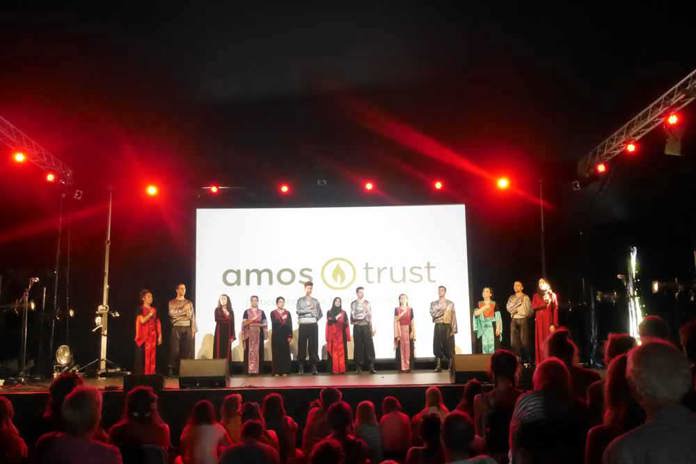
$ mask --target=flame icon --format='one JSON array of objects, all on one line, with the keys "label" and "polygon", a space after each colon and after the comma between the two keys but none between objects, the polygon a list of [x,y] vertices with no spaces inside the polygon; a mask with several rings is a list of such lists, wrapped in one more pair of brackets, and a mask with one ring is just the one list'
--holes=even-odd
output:
[{"label": "flame icon", "polygon": [[346,277],[345,273],[341,267],[340,264],[336,264],[336,265],[333,270],[332,275],[333,280],[338,284],[341,285],[344,283]]}]

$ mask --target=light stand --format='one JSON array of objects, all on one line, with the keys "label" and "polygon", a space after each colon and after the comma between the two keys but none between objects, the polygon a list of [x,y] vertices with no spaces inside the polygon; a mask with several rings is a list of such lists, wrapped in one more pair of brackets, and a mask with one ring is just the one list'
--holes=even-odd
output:
[{"label": "light stand", "polygon": [[28,286],[24,291],[22,298],[22,309],[23,313],[22,316],[21,345],[19,363],[19,371],[18,376],[22,384],[26,373],[27,342],[28,338],[28,314],[30,307],[29,295],[33,285],[39,281],[39,277],[31,277],[29,280]]},{"label": "light stand", "polygon": [[[100,342],[100,357],[94,360],[79,369],[81,373],[93,365],[98,364],[97,376],[102,377],[110,373],[121,373],[121,368],[107,358],[108,330],[108,319],[110,314],[110,310],[108,305],[109,293],[109,276],[110,254],[113,193],[110,188],[109,193],[107,225],[105,245],[102,302],[99,306],[96,313],[96,318],[97,326],[94,331],[101,329]],[[113,313],[114,317],[118,317],[118,313]]]}]

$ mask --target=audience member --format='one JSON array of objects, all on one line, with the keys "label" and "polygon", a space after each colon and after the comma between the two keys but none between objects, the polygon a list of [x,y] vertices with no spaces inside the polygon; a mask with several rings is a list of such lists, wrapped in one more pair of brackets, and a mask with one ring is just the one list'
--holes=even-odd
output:
[{"label": "audience member", "polygon": [[374,404],[370,401],[365,400],[359,403],[356,410],[354,427],[355,435],[363,440],[366,444],[368,448],[369,458],[372,463],[377,463],[381,462],[383,457],[382,444],[380,429],[377,419]]},{"label": "audience member", "polygon": [[671,332],[669,326],[666,321],[659,316],[655,315],[649,315],[644,318],[639,325],[638,332],[642,344],[648,342],[652,339],[658,339],[671,342]]},{"label": "audience member", "polygon": [[316,444],[309,457],[309,464],[345,464],[345,455],[341,443],[336,440],[329,438],[325,438]]},{"label": "audience member", "polygon": [[412,432],[413,442],[415,445],[419,445],[423,443],[420,433],[420,422],[425,415],[432,414],[437,414],[440,418],[442,422],[449,412],[444,403],[440,389],[436,386],[430,386],[425,393],[425,407],[412,418]]},{"label": "audience member", "polygon": [[600,463],[604,451],[610,442],[618,436],[642,424],[645,418],[644,412],[632,396],[626,375],[627,355],[623,353],[610,362],[606,377],[604,398],[606,399],[603,423],[590,429],[587,436],[585,459],[585,464]]},{"label": "audience member", "polygon": [[125,462],[127,454],[144,445],[155,445],[168,452],[170,445],[170,432],[169,427],[160,417],[157,404],[157,396],[150,386],[138,386],[130,391],[127,395],[122,419],[111,427],[109,431],[110,442],[118,447],[121,451]]},{"label": "audience member", "polygon": [[61,410],[64,398],[74,390],[77,386],[81,386],[83,382],[82,378],[77,374],[73,372],[65,372],[53,379],[49,387],[49,394],[47,403],[43,415],[43,420],[38,434],[36,438],[44,433],[56,431],[63,431],[63,420]]},{"label": "audience member", "polygon": [[94,388],[82,386],[76,386],[64,399],[58,415],[57,410],[53,409],[54,417],[60,417],[60,424],[63,431],[48,432],[40,437],[36,445],[34,462],[38,464],[50,464],[122,464],[121,455],[117,447],[95,440],[94,436],[98,429],[101,419],[102,398],[100,392]]},{"label": "audience member", "polygon": [[[604,380],[600,379],[592,383],[588,388],[587,393],[588,417],[591,425],[596,425],[601,423],[604,409]],[[608,367],[613,359],[621,355],[626,353],[636,345],[635,339],[629,335],[624,333],[610,333],[604,349],[604,365]]]},{"label": "audience member", "polygon": [[604,463],[609,464],[618,464],[642,462],[679,464],[696,463],[696,416],[681,404],[683,397],[691,388],[691,374],[686,356],[670,343],[654,339],[630,351],[628,355],[626,374],[636,399],[646,413],[646,423],[613,440],[604,453]]},{"label": "audience member", "polygon": [[476,456],[472,449],[475,433],[473,422],[467,414],[460,411],[453,411],[447,415],[442,426],[441,435],[441,439],[445,454],[446,459],[445,463],[458,464],[470,463],[473,464],[497,464],[494,459],[485,455],[480,455]]},{"label": "audience member", "polygon": [[558,358],[552,357],[545,360],[537,366],[533,376],[534,391],[523,394],[519,397],[514,409],[510,425],[510,439],[511,455],[515,456],[515,450],[517,439],[517,431],[522,424],[530,422],[565,423],[564,428],[575,430],[573,435],[578,441],[566,451],[567,463],[579,463],[583,461],[587,425],[586,412],[584,403],[573,398],[569,371],[565,364]]},{"label": "audience member", "polygon": [[301,456],[302,452],[295,447],[297,436],[298,425],[286,412],[282,396],[277,393],[272,393],[265,396],[263,403],[263,413],[266,429],[269,431],[274,431],[278,439],[280,462],[284,464],[292,461]]},{"label": "audience member", "polygon": [[569,460],[568,450],[574,449],[577,442],[576,429],[566,421],[560,420],[540,420],[521,424],[516,435],[517,439],[516,446],[512,454],[512,464],[565,464],[569,462],[582,462],[582,457],[574,456],[574,460]]},{"label": "audience member", "polygon": [[584,402],[587,396],[587,391],[590,385],[600,379],[600,375],[596,371],[582,367],[578,365],[578,348],[572,340],[570,332],[564,328],[559,328],[548,337],[546,341],[546,352],[549,357],[557,357],[565,364],[569,371],[573,394],[575,398]]},{"label": "audience member", "polygon": [[278,464],[281,462],[277,451],[272,447],[266,444],[261,441],[264,431],[264,427],[261,421],[257,420],[248,420],[243,424],[239,443],[233,445],[225,450],[222,454],[220,460],[220,464]]},{"label": "audience member", "polygon": [[18,464],[27,459],[28,453],[27,446],[16,427],[13,421],[14,415],[14,409],[10,400],[0,395],[0,462],[8,464]]},{"label": "audience member", "polygon": [[229,446],[231,442],[226,430],[216,419],[213,404],[207,400],[200,400],[194,405],[187,424],[182,432],[180,442],[183,464],[217,464],[222,446]]},{"label": "audience member", "polygon": [[477,378],[469,379],[464,386],[463,395],[456,408],[458,410],[467,414],[472,418],[474,415],[474,398],[483,391],[481,382]]},{"label": "audience member", "polygon": [[680,329],[680,341],[687,359],[689,360],[692,377],[692,387],[684,399],[684,404],[692,411],[696,412],[696,319],[683,325]]},{"label": "audience member", "polygon": [[495,388],[488,392],[478,394],[474,400],[474,421],[476,434],[483,438],[486,450],[498,461],[506,460],[509,447],[509,425],[517,399],[522,392],[516,388],[516,382],[518,363],[516,355],[508,350],[498,350],[492,355],[490,363],[490,376]]},{"label": "audience member", "polygon": [[410,446],[412,437],[411,432],[410,419],[407,414],[403,413],[401,404],[397,398],[393,396],[388,396],[383,399],[382,406],[382,416],[380,420],[380,428],[382,440],[383,452],[385,458],[392,458],[399,461],[403,460]]},{"label": "audience member", "polygon": [[362,464],[368,462],[368,451],[366,443],[361,439],[354,436],[351,432],[353,419],[351,407],[345,401],[340,401],[335,403],[328,409],[326,417],[331,430],[329,437],[334,439],[341,443],[345,456],[346,462],[353,464]]},{"label": "audience member", "polygon": [[439,464],[444,463],[445,456],[442,448],[440,436],[441,428],[441,419],[439,414],[425,414],[420,421],[420,429],[419,433],[422,438],[423,446],[414,446],[409,449],[406,457],[405,464]]},{"label": "audience member", "polygon": [[260,421],[263,427],[263,432],[260,441],[272,447],[277,451],[280,452],[279,440],[275,430],[269,430],[266,425],[259,402],[245,402],[242,407],[242,424],[250,420],[256,420]]},{"label": "audience member", "polygon": [[311,408],[308,413],[303,432],[303,443],[302,443],[304,454],[308,456],[316,443],[317,443],[327,436],[330,432],[326,418],[327,412],[331,405],[341,400],[342,396],[341,392],[337,388],[328,387],[322,389],[320,393],[320,401],[318,405]]},{"label": "audience member", "polygon": [[241,443],[242,415],[241,411],[242,407],[242,396],[237,393],[226,395],[221,406],[220,411],[221,423],[227,431],[232,444]]}]

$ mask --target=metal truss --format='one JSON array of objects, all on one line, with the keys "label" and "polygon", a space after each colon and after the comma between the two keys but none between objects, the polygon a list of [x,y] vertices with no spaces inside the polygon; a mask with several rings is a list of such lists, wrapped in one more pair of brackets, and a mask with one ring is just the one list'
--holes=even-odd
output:
[{"label": "metal truss", "polygon": [[48,151],[7,120],[0,116],[0,141],[13,150],[21,151],[26,155],[28,160],[41,169],[55,173],[59,181],[67,185],[72,184],[73,178],[73,171],[62,161]]},{"label": "metal truss", "polygon": [[582,177],[588,177],[592,175],[595,164],[608,161],[621,153],[628,142],[636,141],[656,127],[663,123],[665,116],[670,112],[682,109],[696,98],[696,68],[687,76],[643,110],[578,161],[577,168],[578,175]]}]

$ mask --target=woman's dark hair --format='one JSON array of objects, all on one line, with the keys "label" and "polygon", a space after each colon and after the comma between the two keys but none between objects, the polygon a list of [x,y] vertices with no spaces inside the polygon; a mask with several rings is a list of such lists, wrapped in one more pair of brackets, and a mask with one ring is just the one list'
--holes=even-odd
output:
[{"label": "woman's dark hair", "polygon": [[351,407],[345,401],[338,401],[329,408],[327,412],[327,421],[332,430],[336,432],[345,432],[349,430],[353,421],[353,416]]},{"label": "woman's dark hair", "polygon": [[516,382],[516,377],[518,366],[518,360],[513,352],[503,349],[498,349],[491,357],[491,362],[490,366],[492,379],[496,382],[500,379],[507,379],[514,385]]},{"label": "woman's dark hair", "polygon": [[383,399],[382,406],[382,414],[387,414],[395,411],[399,411],[403,408],[397,397],[389,395],[391,396],[387,396]]},{"label": "woman's dark hair", "polygon": [[693,320],[683,325],[680,329],[680,337],[682,346],[687,357],[692,364],[696,364],[696,320]]},{"label": "woman's dark hair", "polygon": [[425,444],[430,448],[438,448],[440,444],[441,422],[441,417],[437,414],[427,414],[423,416],[420,425],[420,434]]},{"label": "woman's dark hair", "polygon": [[125,417],[140,423],[152,423],[161,420],[159,416],[156,405],[158,397],[150,386],[138,386],[129,391],[126,398],[124,414]]},{"label": "woman's dark hair", "polygon": [[152,294],[152,292],[148,289],[142,289],[139,293],[139,305],[143,306],[145,297],[148,293]]},{"label": "woman's dark hair", "polygon": [[213,405],[210,401],[206,400],[199,400],[194,406],[190,415],[189,420],[189,425],[197,425],[212,424],[216,422],[215,411]]},{"label": "woman's dark hair", "polygon": [[[225,308],[228,312],[232,313],[232,306],[230,297],[226,294],[221,294],[220,297],[224,296],[226,297],[226,301]],[[222,305],[220,303],[220,298],[218,298],[218,303],[216,309],[222,309]]]},{"label": "woman's dark hair", "polygon": [[77,387],[83,384],[82,378],[77,374],[73,372],[64,372],[53,380],[49,388],[49,398],[43,416],[44,420],[50,421],[59,427],[62,420],[62,415],[61,408],[65,397],[73,391]]},{"label": "woman's dark hair", "polygon": [[568,368],[573,366],[578,353],[578,349],[574,342],[572,341],[570,332],[565,328],[559,328],[548,337],[546,341],[546,352],[549,357],[555,357],[561,359]]},{"label": "woman's dark hair", "polygon": [[285,298],[281,296],[278,296],[275,301],[277,305],[280,300],[285,301]]},{"label": "woman's dark hair", "polygon": [[466,383],[464,387],[463,396],[457,409],[467,412],[469,414],[473,414],[474,400],[475,396],[483,392],[482,383],[476,378],[472,378]]},{"label": "woman's dark hair", "polygon": [[251,438],[256,440],[260,440],[263,436],[264,431],[264,427],[261,421],[257,420],[249,420],[242,425],[241,434],[242,438]]},{"label": "woman's dark hair", "polygon": [[636,340],[628,334],[624,333],[610,333],[605,346],[604,361],[606,366],[608,366],[612,360],[622,354],[626,353],[636,346]]},{"label": "woman's dark hair", "polygon": [[324,387],[320,392],[320,400],[322,408],[326,410],[333,404],[341,400],[342,399],[342,395],[341,391],[333,387]]},{"label": "woman's dark hair", "polygon": [[242,407],[242,423],[243,423],[249,420],[258,420],[263,421],[263,417],[260,406],[258,402],[245,402]]},{"label": "woman's dark hair", "polygon": [[342,446],[340,442],[334,439],[326,438],[316,444],[311,451],[309,458],[309,464],[345,464],[345,454]]},{"label": "woman's dark hair", "polygon": [[270,427],[270,423],[275,422],[279,423],[286,415],[283,399],[281,395],[277,393],[268,393],[263,400],[263,415],[267,425]]},{"label": "woman's dark hair", "polygon": [[643,410],[633,397],[630,385],[626,375],[627,360],[628,358],[627,354],[621,354],[612,360],[609,365],[605,379],[604,390],[604,399],[605,405],[604,420],[604,424],[616,427],[623,432],[633,429],[644,422],[645,418],[645,414]]}]

